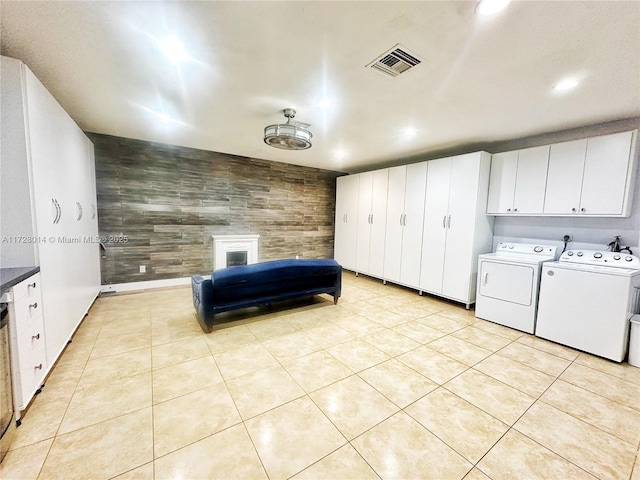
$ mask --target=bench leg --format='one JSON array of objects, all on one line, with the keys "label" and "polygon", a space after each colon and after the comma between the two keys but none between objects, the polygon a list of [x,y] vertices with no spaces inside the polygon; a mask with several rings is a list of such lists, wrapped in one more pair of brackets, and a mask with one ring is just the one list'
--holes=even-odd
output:
[{"label": "bench leg", "polygon": [[334,305],[337,305],[339,297],[334,297]]}]

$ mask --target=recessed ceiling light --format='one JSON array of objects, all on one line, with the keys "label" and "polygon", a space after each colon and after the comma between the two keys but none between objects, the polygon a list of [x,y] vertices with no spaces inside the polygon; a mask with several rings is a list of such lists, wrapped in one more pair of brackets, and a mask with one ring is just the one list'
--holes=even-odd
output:
[{"label": "recessed ceiling light", "polygon": [[569,90],[576,87],[578,85],[578,81],[573,79],[564,79],[556,84],[553,88],[556,91],[564,91]]},{"label": "recessed ceiling light", "polygon": [[416,129],[410,127],[406,127],[402,132],[402,135],[405,137],[412,137],[416,136],[417,132]]},{"label": "recessed ceiling light", "polygon": [[476,13],[485,16],[491,16],[496,14],[505,9],[509,4],[511,0],[481,0],[476,7]]},{"label": "recessed ceiling light", "polygon": [[318,106],[321,108],[326,110],[327,109],[331,108],[332,104],[331,100],[327,97],[326,96],[322,98],[323,99],[319,102]]},{"label": "recessed ceiling light", "polygon": [[163,53],[171,62],[176,63],[182,63],[190,58],[188,54],[186,53],[182,44],[178,38],[174,35],[171,35],[157,40],[157,44]]}]

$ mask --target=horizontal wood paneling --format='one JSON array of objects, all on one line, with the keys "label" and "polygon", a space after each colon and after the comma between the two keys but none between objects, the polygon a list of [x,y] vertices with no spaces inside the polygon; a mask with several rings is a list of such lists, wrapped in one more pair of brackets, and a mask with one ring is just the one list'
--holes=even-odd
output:
[{"label": "horizontal wood paneling", "polygon": [[[99,224],[100,235],[104,237],[124,235],[129,241],[107,243],[102,264],[102,283],[106,284],[185,277],[198,273],[210,273],[212,269],[212,234],[259,234],[259,261],[299,256],[303,258],[333,258],[333,248],[336,172],[187,148],[96,134],[87,133],[95,147]],[[147,273],[139,273],[139,265],[146,265]]]}]

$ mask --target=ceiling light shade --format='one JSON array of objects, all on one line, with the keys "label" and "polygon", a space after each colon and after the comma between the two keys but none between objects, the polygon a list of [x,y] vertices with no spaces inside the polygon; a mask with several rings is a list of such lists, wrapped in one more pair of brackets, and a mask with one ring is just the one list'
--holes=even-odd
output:
[{"label": "ceiling light shade", "polygon": [[265,127],[264,132],[264,142],[272,147],[289,150],[305,150],[312,146],[311,140],[313,135],[310,131],[305,128],[311,125],[298,122],[292,122],[291,119],[295,117],[296,111],[291,108],[286,108],[283,112],[288,121],[284,124],[275,124]]},{"label": "ceiling light shade", "polygon": [[509,4],[511,0],[482,0],[477,4],[476,11],[477,13],[484,16],[491,16],[496,14],[506,8]]}]

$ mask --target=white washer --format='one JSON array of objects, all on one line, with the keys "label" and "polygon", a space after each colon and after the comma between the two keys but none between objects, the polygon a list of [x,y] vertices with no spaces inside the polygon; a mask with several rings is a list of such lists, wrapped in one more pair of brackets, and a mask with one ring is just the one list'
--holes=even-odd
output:
[{"label": "white washer", "polygon": [[638,312],[638,294],[640,286],[640,258],[623,253],[603,252],[588,250],[571,250],[562,254],[558,262],[550,262],[543,266],[537,324],[535,334],[540,337],[590,353],[619,362],[625,358],[629,339],[629,321],[633,314]]},{"label": "white washer", "polygon": [[529,333],[534,334],[541,267],[543,262],[555,260],[556,246],[500,242],[494,253],[479,255],[477,291],[475,310],[475,316],[490,321]]}]

